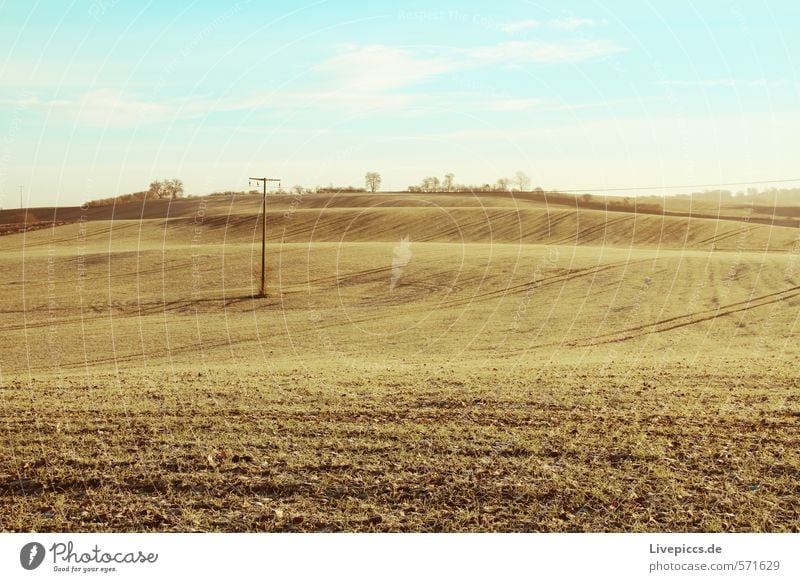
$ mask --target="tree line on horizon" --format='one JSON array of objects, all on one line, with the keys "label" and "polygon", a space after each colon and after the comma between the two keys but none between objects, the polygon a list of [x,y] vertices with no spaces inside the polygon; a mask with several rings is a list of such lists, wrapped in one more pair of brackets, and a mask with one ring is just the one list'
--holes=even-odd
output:
[{"label": "tree line on horizon", "polygon": [[415,193],[442,192],[507,192],[515,190],[522,192],[544,192],[541,188],[531,189],[532,179],[522,170],[516,172],[513,178],[501,177],[493,184],[488,183],[478,184],[459,184],[455,182],[455,175],[451,173],[446,173],[441,180],[436,176],[430,176],[423,178],[419,184],[409,186],[407,191]]},{"label": "tree line on horizon", "polygon": [[[597,196],[587,193],[581,194],[565,193],[554,190],[546,191],[540,187],[532,188],[532,179],[520,169],[513,178],[501,177],[493,183],[471,184],[456,183],[454,173],[447,173],[442,177],[428,176],[422,179],[419,184],[408,186],[407,193],[463,192],[485,193],[496,192],[523,192],[540,195],[548,198],[563,197],[573,200],[580,206],[590,208],[628,207],[634,205],[641,210],[654,211],[662,205],[652,200],[661,196],[627,197]],[[800,188],[782,188],[770,187],[763,190],[752,187],[735,192],[729,190],[715,189],[687,194],[676,194],[671,197],[713,202],[734,202],[738,200],[769,204],[800,204]],[[147,190],[89,201],[85,206],[94,207],[131,202],[180,198],[184,196],[184,184],[179,178],[151,182]],[[334,194],[349,193],[379,192],[383,177],[377,172],[367,172],[364,177],[365,187],[327,185],[312,188],[296,185],[287,190],[280,188],[270,193],[274,195]],[[261,190],[212,192],[209,196],[261,194]]]}]

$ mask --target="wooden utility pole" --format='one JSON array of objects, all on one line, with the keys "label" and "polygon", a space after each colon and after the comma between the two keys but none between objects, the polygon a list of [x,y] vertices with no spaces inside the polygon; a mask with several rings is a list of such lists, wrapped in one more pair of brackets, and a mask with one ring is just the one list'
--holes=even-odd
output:
[{"label": "wooden utility pole", "polygon": [[261,277],[259,297],[266,297],[266,267],[265,263],[266,245],[266,221],[267,217],[266,212],[266,200],[267,182],[276,182],[280,184],[280,178],[254,177],[249,177],[250,184],[262,182],[263,186],[262,217],[262,242],[261,265]]}]

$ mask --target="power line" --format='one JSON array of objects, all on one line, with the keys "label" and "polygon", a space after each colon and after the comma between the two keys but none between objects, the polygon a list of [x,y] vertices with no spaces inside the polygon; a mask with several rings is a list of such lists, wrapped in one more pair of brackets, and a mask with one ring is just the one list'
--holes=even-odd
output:
[{"label": "power line", "polygon": [[607,192],[622,191],[649,190],[659,190],[685,188],[702,188],[726,186],[734,186],[760,184],[800,182],[800,178],[795,179],[771,180],[720,183],[710,184],[692,184],[682,185],[660,186],[627,187],[623,188],[603,188],[597,189],[593,188],[575,189],[566,190],[558,189],[552,190],[552,192],[563,193]]}]

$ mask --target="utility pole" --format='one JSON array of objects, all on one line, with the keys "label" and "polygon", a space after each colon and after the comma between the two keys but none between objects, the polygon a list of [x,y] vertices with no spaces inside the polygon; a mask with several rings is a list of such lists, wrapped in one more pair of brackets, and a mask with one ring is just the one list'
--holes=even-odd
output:
[{"label": "utility pole", "polygon": [[280,179],[264,177],[259,178],[249,177],[251,187],[255,181],[256,184],[260,182],[263,183],[262,220],[262,243],[261,266],[261,277],[259,297],[266,297],[266,268],[265,264],[266,242],[266,200],[267,182],[276,182],[280,185]]}]

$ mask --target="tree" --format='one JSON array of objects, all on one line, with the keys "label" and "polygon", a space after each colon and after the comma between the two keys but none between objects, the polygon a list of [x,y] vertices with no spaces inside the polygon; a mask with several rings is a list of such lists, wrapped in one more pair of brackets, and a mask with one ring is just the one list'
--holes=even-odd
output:
[{"label": "tree", "polygon": [[162,193],[162,183],[159,181],[154,181],[150,183],[147,193],[147,199],[157,199],[161,197]]},{"label": "tree", "polygon": [[432,191],[437,192],[441,190],[440,185],[440,181],[438,177],[432,177]]},{"label": "tree", "polygon": [[453,191],[454,177],[454,173],[446,173],[442,185],[444,191],[449,192]]},{"label": "tree", "polygon": [[520,170],[516,172],[515,176],[514,181],[519,188],[520,192],[526,192],[530,191],[531,183],[531,179],[527,174]]},{"label": "tree", "polygon": [[432,192],[434,187],[434,179],[431,177],[425,177],[422,181],[420,188],[422,192]]},{"label": "tree", "polygon": [[165,180],[162,184],[162,195],[167,196],[171,199],[174,199],[180,197],[184,194],[184,189],[182,181],[176,178],[174,179],[169,179]]},{"label": "tree", "polygon": [[184,187],[182,181],[176,178],[174,179],[166,179],[162,181],[153,181],[149,186],[146,196],[147,199],[158,199],[167,197],[174,199],[180,197],[184,194]]},{"label": "tree", "polygon": [[371,192],[376,192],[379,188],[381,184],[381,177],[379,173],[375,172],[367,172],[365,176],[365,181],[367,189]]},{"label": "tree", "polygon": [[500,178],[497,182],[497,189],[500,191],[508,191],[510,180],[507,178]]}]

